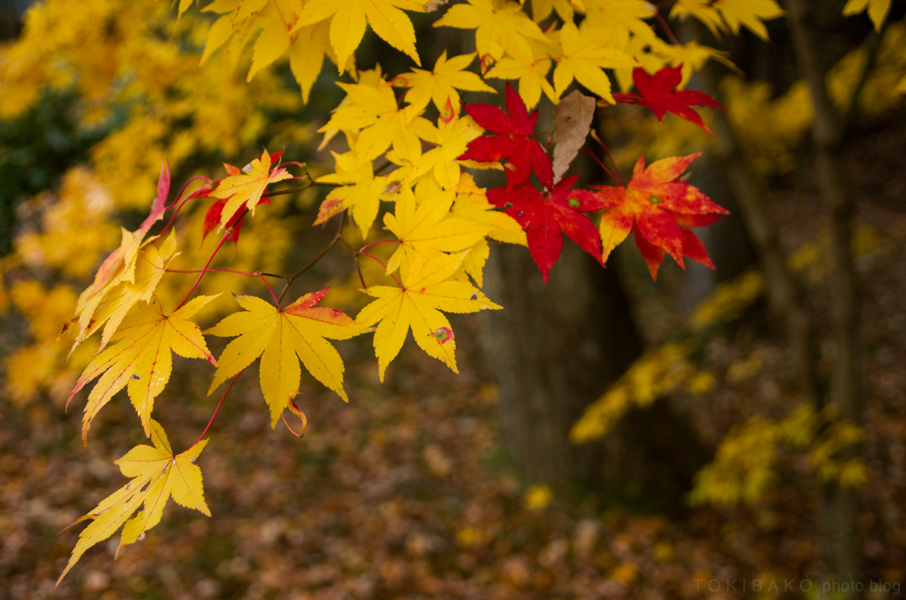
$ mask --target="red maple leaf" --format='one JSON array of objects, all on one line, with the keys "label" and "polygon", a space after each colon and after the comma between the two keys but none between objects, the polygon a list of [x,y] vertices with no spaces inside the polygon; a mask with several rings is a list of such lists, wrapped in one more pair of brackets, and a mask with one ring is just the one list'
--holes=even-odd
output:
[{"label": "red maple leaf", "polygon": [[683,157],[671,157],[656,161],[646,168],[644,157],[640,157],[634,169],[632,178],[626,186],[596,186],[598,202],[607,207],[600,224],[604,261],[610,252],[632,232],[654,280],[665,254],[669,254],[684,268],[683,255],[713,268],[705,248],[697,236],[686,228],[706,225],[714,222],[729,212],[713,202],[697,188],[677,179],[701,152]]},{"label": "red maple leaf", "polygon": [[487,196],[489,201],[517,220],[526,232],[529,252],[541,271],[545,284],[552,265],[557,261],[562,250],[564,233],[602,264],[602,246],[600,234],[590,219],[582,213],[600,210],[606,206],[604,200],[596,193],[589,190],[570,189],[579,176],[575,175],[561,181],[551,189],[542,192],[529,183],[513,188],[497,188],[488,190]]},{"label": "red maple leaf", "polygon": [[[221,221],[222,211],[228,200],[229,199],[218,199],[210,206],[205,215],[203,227],[203,239],[219,226]],[[239,210],[230,219],[227,224],[227,229],[230,233],[229,238],[234,244],[238,242],[244,218],[248,212],[245,210]],[[270,205],[270,200],[266,198],[262,198],[258,205]]]},{"label": "red maple leaf", "polygon": [[633,80],[638,93],[613,93],[614,98],[618,103],[643,105],[650,109],[660,121],[666,112],[670,112],[697,125],[707,132],[712,133],[710,129],[704,124],[700,116],[691,106],[704,106],[723,109],[726,108],[703,92],[692,90],[675,90],[682,78],[681,65],[674,67],[664,67],[651,77],[643,68],[637,67],[633,69]]},{"label": "red maple leaf", "polygon": [[482,127],[490,133],[470,141],[466,152],[457,159],[490,162],[506,159],[507,187],[514,187],[527,183],[533,171],[546,189],[553,187],[553,171],[551,162],[539,141],[532,137],[538,118],[537,110],[529,114],[523,101],[508,83],[505,94],[505,102],[509,115],[497,106],[486,104],[464,104],[465,111]]}]

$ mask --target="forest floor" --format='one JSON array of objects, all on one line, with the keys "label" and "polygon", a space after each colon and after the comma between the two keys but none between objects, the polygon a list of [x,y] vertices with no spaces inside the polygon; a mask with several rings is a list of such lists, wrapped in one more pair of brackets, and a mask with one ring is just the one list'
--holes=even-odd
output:
[{"label": "forest floor", "polygon": [[[803,466],[791,458],[778,485],[756,505],[730,508],[696,507],[680,521],[593,504],[571,505],[523,482],[506,455],[496,417],[496,389],[464,329],[459,355],[461,374],[455,375],[411,346],[405,349],[381,386],[366,344],[348,364],[349,405],[313,385],[301,398],[310,425],[303,439],[296,439],[279,424],[273,432],[254,376],[232,392],[199,462],[212,519],[170,503],[160,524],[113,560],[118,536],[89,550],[58,588],[54,586],[82,526],[62,531],[125,481],[110,458],[122,456],[140,435],[127,402],[113,401],[97,420],[87,449],[79,438],[79,407],[65,414],[59,400],[21,407],[4,402],[0,445],[0,599],[72,598],[149,599],[262,598],[296,599],[445,598],[491,599],[526,598],[813,598],[819,584],[812,578],[816,559],[814,486],[802,482]],[[857,180],[859,221],[870,227],[876,243],[859,257],[866,347],[867,461],[871,480],[862,490],[865,511],[861,522],[866,570],[864,588],[869,598],[897,597],[906,578],[906,272],[906,219],[901,130],[895,137],[880,130],[864,134],[850,152],[852,174]],[[783,180],[784,191],[772,196],[790,244],[802,243],[818,233],[810,180]],[[170,396],[164,424],[175,446],[190,444],[209,416],[211,398],[179,404]],[[784,361],[776,338],[754,340],[766,364],[753,378],[753,395],[783,406],[785,385],[771,366]],[[698,397],[697,424],[702,431],[727,431],[745,400],[722,393],[720,385],[712,396]],[[187,377],[186,398],[204,398],[204,384]],[[812,286],[818,306],[823,302],[820,278]]]}]

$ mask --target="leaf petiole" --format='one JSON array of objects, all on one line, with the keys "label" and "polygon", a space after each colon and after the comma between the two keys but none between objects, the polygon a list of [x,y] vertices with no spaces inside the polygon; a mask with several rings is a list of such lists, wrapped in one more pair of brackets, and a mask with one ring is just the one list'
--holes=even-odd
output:
[{"label": "leaf petiole", "polygon": [[592,138],[596,141],[603,150],[613,166],[615,174],[608,169],[606,165],[598,158],[596,154],[592,152],[587,147],[583,147],[611,179],[620,186],[625,186],[614,159],[612,155],[607,147],[594,130],[592,130],[590,134]]},{"label": "leaf petiole", "polygon": [[202,441],[210,429],[219,411],[222,406],[227,395],[237,380],[246,369],[242,369],[239,373],[236,374],[222,395],[214,411],[202,433],[198,437],[189,448],[187,448],[186,452]]},{"label": "leaf petiole", "polygon": [[230,238],[231,231],[227,229],[222,237],[217,246],[209,258],[203,269],[199,272],[198,276],[189,291],[179,304],[177,310],[183,306],[189,299],[196,289],[205,273],[208,271],[210,265],[219,251],[223,246],[226,240]]},{"label": "leaf petiole", "polygon": [[335,235],[327,245],[313,258],[305,265],[289,276],[284,278],[287,280],[281,293],[278,299],[282,301],[293,281],[319,262],[336,243],[341,240],[342,231],[346,221],[346,212],[341,212],[338,229]]}]

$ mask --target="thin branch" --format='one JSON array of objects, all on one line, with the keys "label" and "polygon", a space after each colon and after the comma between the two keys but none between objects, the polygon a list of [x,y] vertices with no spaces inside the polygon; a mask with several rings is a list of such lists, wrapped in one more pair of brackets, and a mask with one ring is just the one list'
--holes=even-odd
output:
[{"label": "thin branch", "polygon": [[[383,267],[384,267],[386,273],[387,266],[384,262],[370,253],[359,250],[357,253],[363,256],[370,258],[375,261]],[[394,280],[398,286],[405,289],[405,287],[398,278],[392,274],[388,274],[390,278]]]},{"label": "thin branch", "polygon": [[203,269],[199,272],[198,276],[189,291],[176,308],[178,309],[184,305],[192,295],[217,254],[231,234],[230,230],[225,231],[225,232],[217,246],[209,258]]},{"label": "thin branch", "polygon": [[393,239],[395,240],[378,240],[367,244],[359,249],[359,253],[371,247],[380,244],[385,244],[390,243],[401,244],[403,241]]},{"label": "thin branch", "polygon": [[165,207],[165,210],[169,210],[175,206],[177,206],[167,223],[162,229],[159,235],[164,233],[173,223],[176,217],[188,201],[196,197],[201,197],[193,195],[199,190],[197,190],[185,198],[181,198],[191,183],[197,180],[204,180],[208,184],[213,183],[209,178],[202,176],[196,176],[191,179],[184,185],[176,199],[169,206]]},{"label": "thin branch", "polygon": [[336,243],[341,239],[343,229],[346,223],[346,213],[344,210],[340,215],[339,225],[336,233],[329,243],[313,258],[304,266],[288,277],[286,277],[286,282],[279,296],[279,300],[282,301],[294,280],[303,274],[321,260]]},{"label": "thin branch", "polygon": [[356,270],[362,287],[367,289],[368,286],[364,279],[363,273],[360,265],[358,259],[358,254],[356,250],[346,241],[341,239],[341,242],[352,255]]},{"label": "thin branch", "polygon": [[675,36],[672,30],[664,17],[663,17],[658,10],[654,15],[655,18],[659,24],[670,42],[678,46],[682,46],[683,45]]},{"label": "thin branch", "polygon": [[234,376],[231,382],[222,395],[214,411],[202,433],[198,437],[195,441],[186,451],[186,452],[197,444],[201,442],[210,429],[227,395],[239,377],[246,369],[242,369],[238,374]]},{"label": "thin branch", "polygon": [[592,130],[590,135],[601,147],[612,164],[616,175],[607,168],[597,155],[585,146],[583,148],[598,164],[611,179],[611,180],[621,186],[625,185],[619,172],[618,168],[614,159],[607,147],[595,131]]},{"label": "thin branch", "polygon": [[248,272],[236,270],[224,269],[189,270],[173,269],[167,268],[164,272],[178,274],[195,274],[204,272],[213,273],[222,273],[240,275],[251,277],[256,277],[263,276],[281,279],[286,279],[286,276],[277,274],[253,272]]},{"label": "thin branch", "polygon": [[264,284],[270,293],[278,309],[281,307],[280,299],[278,299],[270,285],[261,273],[257,273],[256,275]]}]

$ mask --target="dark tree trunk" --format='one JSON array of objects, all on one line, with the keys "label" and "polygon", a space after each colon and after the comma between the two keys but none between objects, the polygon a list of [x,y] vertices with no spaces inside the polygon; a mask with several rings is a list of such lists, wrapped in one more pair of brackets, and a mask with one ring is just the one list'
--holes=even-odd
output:
[{"label": "dark tree trunk", "polygon": [[[815,166],[818,190],[825,201],[828,224],[831,273],[830,283],[832,338],[834,346],[834,365],[829,400],[838,409],[840,419],[858,425],[863,423],[860,322],[857,279],[851,248],[854,203],[843,176],[845,172],[840,150],[844,134],[844,120],[832,105],[825,82],[826,70],[817,41],[818,33],[812,20],[811,7],[805,0],[786,0],[791,35],[800,69],[808,86],[814,115],[812,136],[815,147]],[[819,523],[822,535],[823,579],[838,581],[862,581],[861,551],[858,533],[858,519],[860,512],[860,497],[856,490],[835,482],[826,486]],[[852,448],[844,455],[845,459],[859,456],[861,448]],[[860,91],[857,87],[849,104],[854,107]],[[863,596],[857,591],[846,596],[852,598]]]},{"label": "dark tree trunk", "polygon": [[645,509],[669,512],[678,509],[695,471],[707,461],[708,456],[689,425],[663,402],[643,411],[632,411],[602,442],[576,445],[568,440],[569,431],[584,409],[604,392],[642,352],[642,343],[614,265],[605,269],[567,242],[562,257],[552,270],[547,286],[525,248],[511,247],[494,248],[486,271],[485,292],[505,309],[483,320],[482,342],[490,368],[499,381],[502,424],[508,448],[528,480],[546,483],[565,493],[593,491],[607,498],[628,501]]},{"label": "dark tree trunk", "polygon": [[21,18],[22,12],[27,3],[23,2],[17,2],[13,0],[0,0],[0,41],[7,41],[17,38],[21,30],[22,25]]}]

